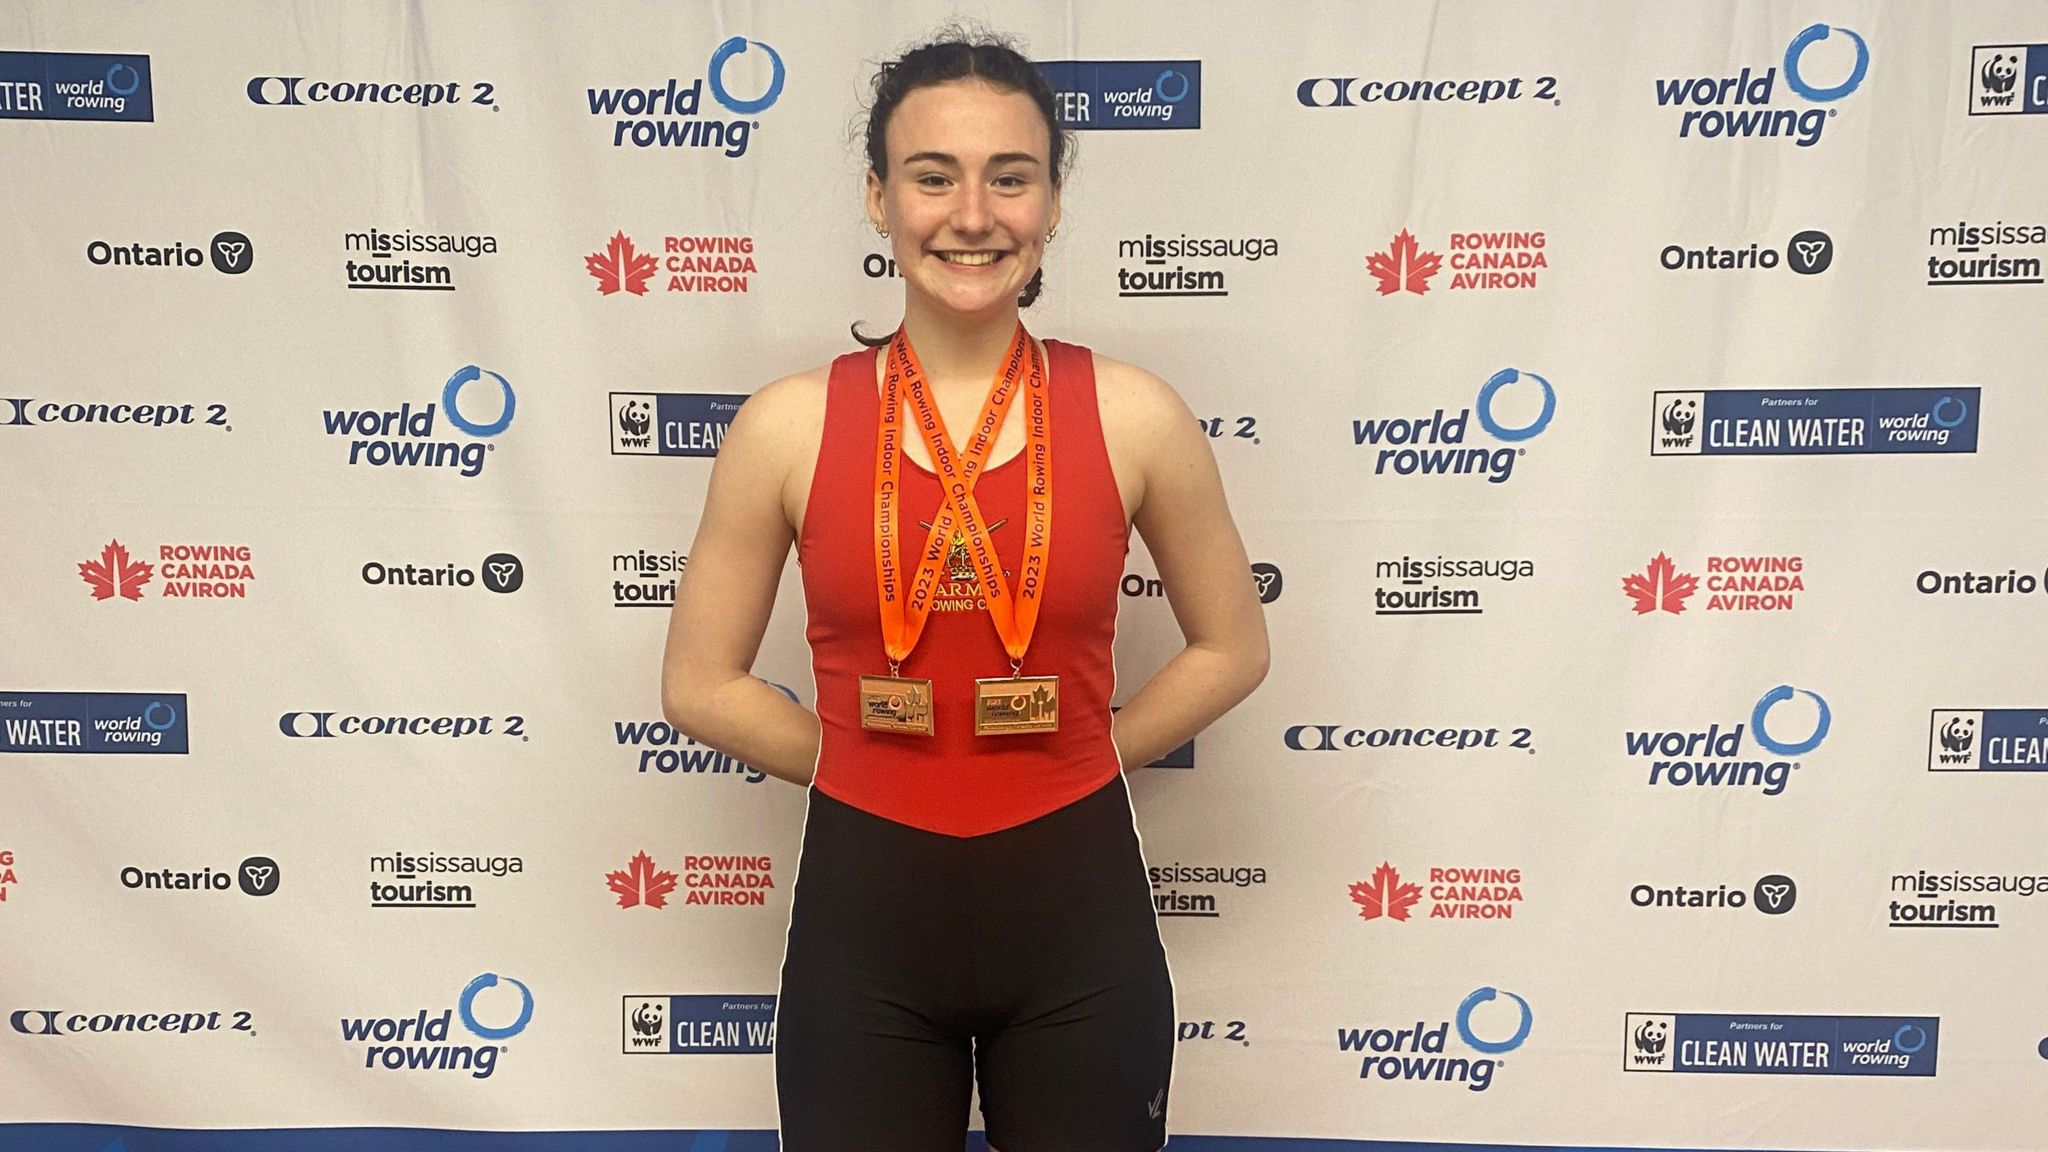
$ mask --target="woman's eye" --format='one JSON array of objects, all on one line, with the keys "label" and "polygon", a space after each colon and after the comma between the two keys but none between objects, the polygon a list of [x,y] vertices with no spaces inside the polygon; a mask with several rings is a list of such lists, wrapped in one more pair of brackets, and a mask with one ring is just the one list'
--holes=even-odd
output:
[{"label": "woman's eye", "polygon": [[935,173],[927,173],[917,178],[917,183],[922,186],[931,187],[942,187],[946,182],[946,178],[942,175]]}]

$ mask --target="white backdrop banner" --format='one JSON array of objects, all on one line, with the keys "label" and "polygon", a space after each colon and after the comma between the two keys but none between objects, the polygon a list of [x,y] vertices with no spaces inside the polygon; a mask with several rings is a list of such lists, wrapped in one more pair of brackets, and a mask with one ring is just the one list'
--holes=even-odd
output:
[{"label": "white backdrop banner", "polygon": [[[1219,1150],[1610,1148],[2013,1151],[2041,1147],[2048,1009],[2032,977],[2047,936],[2048,526],[2038,501],[2048,348],[2048,10],[2035,3],[1147,3],[967,7],[1041,61],[1080,146],[1032,328],[1149,367],[1176,385],[1206,427],[1247,542],[1275,646],[1272,676],[1241,708],[1132,782],[1181,1011],[1171,1120],[1175,1147]],[[0,9],[0,491],[0,1145],[11,1152],[773,1148],[772,1009],[805,794],[672,731],[657,701],[662,632],[724,429],[754,388],[850,349],[847,324],[893,325],[903,288],[861,212],[857,113],[873,69],[956,14],[944,5],[14,2]],[[1182,643],[1154,567],[1137,546],[1122,585],[1117,668],[1126,696]],[[814,703],[793,564],[755,673]]]}]

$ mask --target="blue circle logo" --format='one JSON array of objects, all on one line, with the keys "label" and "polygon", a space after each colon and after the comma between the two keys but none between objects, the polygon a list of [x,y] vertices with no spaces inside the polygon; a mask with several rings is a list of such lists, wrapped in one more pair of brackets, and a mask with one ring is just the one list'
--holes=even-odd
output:
[{"label": "blue circle logo", "polygon": [[[1783,64],[1787,85],[1800,96],[1815,102],[1829,102],[1845,97],[1857,89],[1864,79],[1868,68],[1870,56],[1867,44],[1858,34],[1845,28],[1832,29],[1824,23],[1816,23],[1802,30],[1787,47]],[[1832,31],[1838,31],[1853,41],[1856,51],[1855,65],[1847,79],[1833,87],[1817,88],[1805,82],[1799,70],[1801,56],[1810,45],[1828,37]]]},{"label": "blue circle logo", "polygon": [[[513,420],[517,400],[512,388],[504,377],[473,364],[464,366],[451,376],[444,387],[441,400],[443,410],[450,423],[473,436],[488,437],[501,433]],[[485,424],[478,424],[463,417],[458,408],[457,399],[464,386],[486,375],[497,382],[502,392],[503,410],[495,421]]]},{"label": "blue circle logo", "polygon": [[[1916,1054],[1924,1048],[1928,1039],[1926,1031],[1918,1026],[1910,1024],[1901,1026],[1894,1035],[1893,1042],[1899,1052],[1909,1055]],[[1909,1048],[1905,1038],[1910,1034],[1917,1034],[1917,1038]]]},{"label": "blue circle logo", "polygon": [[[785,67],[779,55],[771,46],[759,41],[750,41],[743,37],[735,36],[723,42],[712,54],[708,67],[708,80],[715,99],[726,108],[741,115],[751,115],[764,111],[777,101],[782,91],[785,78]],[[724,66],[731,57],[745,52],[750,43],[767,53],[771,67],[771,80],[765,93],[756,100],[736,100],[725,88],[722,75]]]},{"label": "blue circle logo", "polygon": [[458,1001],[458,1012],[465,1027],[480,1038],[496,1041],[508,1039],[520,1033],[531,1020],[534,1004],[530,991],[522,982],[508,977],[504,980],[520,990],[522,1006],[517,1018],[511,1025],[501,1028],[492,1028],[481,1025],[473,1014],[473,1000],[480,991],[497,985],[501,977],[487,972],[473,979],[464,989]]},{"label": "blue circle logo", "polygon": [[[126,96],[135,92],[141,83],[139,71],[127,64],[118,61],[110,67],[105,79],[106,86],[112,92],[118,95]],[[124,70],[129,75],[125,87],[116,79]]]},{"label": "blue circle logo", "polygon": [[[1489,1055],[1498,1055],[1517,1049],[1528,1038],[1533,1022],[1533,1014],[1525,999],[1513,993],[1502,993],[1491,987],[1483,987],[1468,995],[1459,1005],[1455,1017],[1455,1024],[1461,1040],[1473,1050]],[[1473,1033],[1470,1026],[1470,1015],[1477,1005],[1494,1000],[1499,995],[1505,995],[1516,1003],[1520,1011],[1520,1024],[1509,1039],[1497,1042],[1480,1040]]]},{"label": "blue circle logo", "polygon": [[[1767,692],[1756,704],[1750,720],[1753,735],[1759,744],[1767,750],[1778,755],[1801,755],[1816,749],[1827,735],[1831,724],[1831,711],[1826,701],[1816,693],[1781,684]],[[1788,743],[1772,738],[1766,731],[1765,722],[1769,713],[1776,705],[1792,699],[1796,694],[1810,697],[1819,708],[1817,725],[1808,739],[1795,743]]]},{"label": "blue circle logo", "polygon": [[[1186,98],[1191,88],[1191,79],[1185,74],[1169,68],[1162,71],[1154,83],[1154,93],[1162,103],[1175,104]],[[1170,80],[1175,78],[1179,79],[1179,90],[1172,95],[1168,95],[1167,86]]]},{"label": "blue circle logo", "polygon": [[[1556,401],[1554,389],[1544,378],[1532,372],[1524,373],[1512,368],[1506,368],[1494,374],[1482,386],[1475,404],[1475,409],[1482,427],[1496,439],[1508,442],[1516,442],[1530,439],[1540,434],[1551,421],[1555,413]],[[1507,428],[1500,425],[1493,416],[1491,409],[1493,399],[1503,387],[1517,382],[1524,377],[1535,382],[1542,389],[1543,401],[1541,411],[1531,423],[1520,428]]]},{"label": "blue circle logo", "polygon": [[[1969,412],[1966,402],[1951,396],[1943,396],[1933,407],[1931,414],[1932,422],[1943,428],[1955,428],[1966,420]],[[1954,405],[1957,414],[1951,419],[1945,419],[1942,414],[1945,405]]]},{"label": "blue circle logo", "polygon": [[[150,703],[145,709],[142,715],[143,723],[153,731],[165,731],[177,724],[178,714],[174,707],[163,701],[157,700]],[[156,719],[160,708],[167,717],[160,721]]]}]

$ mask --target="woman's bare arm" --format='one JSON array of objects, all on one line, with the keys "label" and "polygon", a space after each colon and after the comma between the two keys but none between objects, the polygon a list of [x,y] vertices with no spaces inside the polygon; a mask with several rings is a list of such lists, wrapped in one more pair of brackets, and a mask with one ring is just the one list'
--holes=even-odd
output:
[{"label": "woman's bare arm", "polygon": [[1268,639],[1246,552],[1230,511],[1209,441],[1185,404],[1168,384],[1148,372],[1112,361],[1099,361],[1098,377],[1105,392],[1105,427],[1115,429],[1125,466],[1137,465],[1142,485],[1132,520],[1153,558],[1186,644],[1113,718],[1113,738],[1126,770],[1143,766],[1183,744],[1251,693],[1264,678],[1269,662]]},{"label": "woman's bare arm", "polygon": [[816,450],[822,430],[824,375],[818,372],[779,380],[761,389],[741,406],[719,448],[702,517],[679,584],[669,626],[663,663],[662,702],[665,717],[679,732],[778,778],[808,785],[821,743],[818,717],[751,673],[794,535],[788,490],[793,463]]}]

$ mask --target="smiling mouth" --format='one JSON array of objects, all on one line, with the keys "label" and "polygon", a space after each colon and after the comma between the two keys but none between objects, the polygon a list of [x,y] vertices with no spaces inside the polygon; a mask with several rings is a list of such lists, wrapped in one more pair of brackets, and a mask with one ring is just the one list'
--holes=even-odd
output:
[{"label": "smiling mouth", "polygon": [[991,251],[971,252],[949,251],[941,251],[934,254],[944,262],[964,266],[984,266],[995,263],[1004,253]]}]

